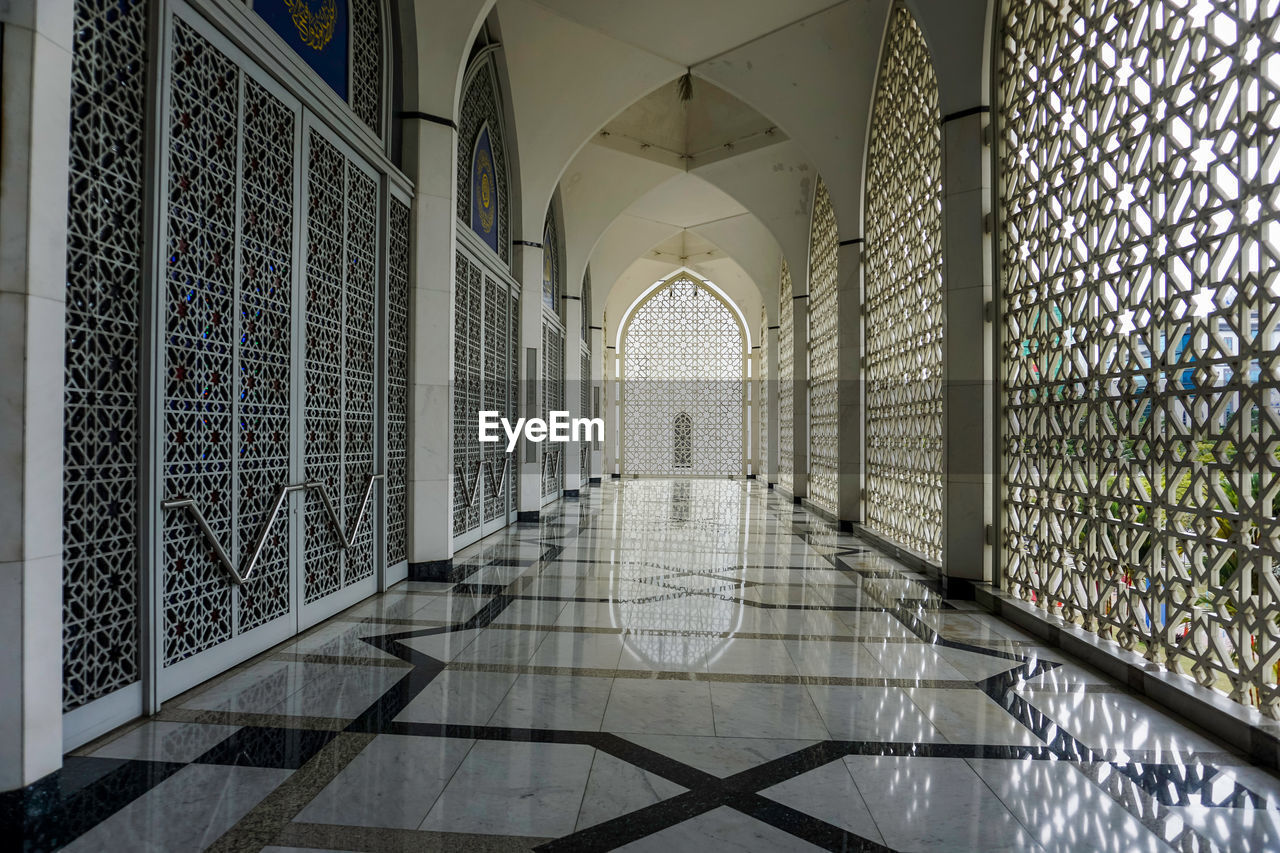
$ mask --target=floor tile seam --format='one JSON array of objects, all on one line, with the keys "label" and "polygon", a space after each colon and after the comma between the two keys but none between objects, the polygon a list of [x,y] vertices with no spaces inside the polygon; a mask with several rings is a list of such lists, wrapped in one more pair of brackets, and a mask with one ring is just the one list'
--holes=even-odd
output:
[{"label": "floor tile seam", "polygon": [[[582,818],[582,811],[585,804],[585,798],[587,791],[591,784],[591,779],[595,769],[595,765],[602,751],[593,747],[593,752],[591,762],[583,784],[582,793],[579,799],[578,806],[574,814],[573,828],[570,832],[577,831],[578,824]],[[605,706],[607,711],[608,702],[606,700]]]},{"label": "floor tile seam", "polygon": [[880,839],[880,843],[888,846],[887,838],[875,813],[870,806],[847,760],[849,756],[845,755],[838,759],[838,761],[850,778],[854,791],[861,801]]},{"label": "floor tile seam", "polygon": [[1020,827],[1024,834],[1035,844],[1037,849],[1044,850],[1037,837],[1037,828],[1025,822],[1015,809],[1013,804],[1008,803],[991,785],[971,762],[978,759],[961,758],[967,769],[978,779],[980,784],[996,799],[1016,825]]},{"label": "floor tile seam", "polygon": [[281,831],[290,823],[373,741],[376,734],[341,731],[250,809],[212,844],[206,849],[206,853],[234,853],[271,844]]},{"label": "floor tile seam", "polygon": [[[461,760],[457,763],[439,788],[438,792],[423,813],[423,817],[415,831],[427,831],[423,828],[439,800],[443,797],[448,788],[481,741],[477,738],[471,738],[471,742]],[[501,700],[491,714],[490,718],[496,713],[497,709],[501,704]]]}]

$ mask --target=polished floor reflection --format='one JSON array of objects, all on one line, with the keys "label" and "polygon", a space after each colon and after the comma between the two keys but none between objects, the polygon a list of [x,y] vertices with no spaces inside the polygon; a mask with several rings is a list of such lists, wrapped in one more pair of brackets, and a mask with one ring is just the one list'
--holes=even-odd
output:
[{"label": "polished floor reflection", "polygon": [[920,577],[752,482],[639,480],[607,483],[555,508],[540,525],[520,525],[458,554],[459,583],[404,583],[168,704],[159,716],[88,746],[63,771],[64,820],[49,835],[72,850],[354,851],[571,849],[686,850],[1280,850],[1280,781],[1124,689],[966,603],[941,600]]}]

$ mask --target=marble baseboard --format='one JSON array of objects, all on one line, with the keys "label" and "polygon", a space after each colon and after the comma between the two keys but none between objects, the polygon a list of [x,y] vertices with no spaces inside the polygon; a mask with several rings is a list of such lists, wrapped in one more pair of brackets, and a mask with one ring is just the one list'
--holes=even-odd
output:
[{"label": "marble baseboard", "polygon": [[411,562],[408,567],[408,580],[415,581],[454,583],[459,581],[475,568],[456,567],[452,558],[448,559],[419,562]]},{"label": "marble baseboard", "polygon": [[990,612],[1055,647],[1083,661],[1137,693],[1195,724],[1248,755],[1254,762],[1271,769],[1280,769],[1280,722],[1266,717],[1254,709],[1238,703],[1183,676],[1170,672],[1134,653],[1062,619],[1043,613],[1033,606],[988,584],[974,584],[975,601]]},{"label": "marble baseboard", "polygon": [[531,511],[518,511],[517,516],[517,523],[538,523],[541,517],[541,513],[538,509]]}]

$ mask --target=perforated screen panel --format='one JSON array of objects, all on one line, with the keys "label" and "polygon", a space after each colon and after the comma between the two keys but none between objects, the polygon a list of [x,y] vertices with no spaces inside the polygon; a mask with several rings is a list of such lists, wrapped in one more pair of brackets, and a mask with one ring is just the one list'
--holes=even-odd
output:
[{"label": "perforated screen panel", "polygon": [[942,152],[937,80],[922,33],[909,12],[901,6],[894,11],[883,54],[874,101],[867,164],[864,286],[865,290],[866,523],[869,528],[934,563],[940,563],[942,546],[943,434]]},{"label": "perforated screen panel", "polygon": [[703,284],[683,275],[654,290],[629,316],[622,340],[624,472],[645,475],[689,475],[706,476],[740,474],[744,465],[743,426],[744,341],[742,329],[730,308]]},{"label": "perforated screen panel", "polygon": [[1280,181],[1280,71],[1276,64],[1280,8],[1275,2],[1176,2],[1172,0],[1018,0],[1002,3],[997,97],[1002,321],[1004,516],[1004,584],[1010,592],[1237,699],[1280,717],[1277,548],[1278,471],[1274,439],[1280,430],[1280,214],[1274,189]]},{"label": "perforated screen panel", "polygon": [[794,318],[792,279],[785,259],[781,263],[779,312],[780,316],[778,366],[778,408],[779,416],[778,439],[778,483],[788,490],[794,486]]},{"label": "perforated screen panel", "polygon": [[810,232],[809,369],[810,446],[808,492],[812,502],[834,514],[838,511],[839,448],[838,444],[839,398],[838,278],[837,273],[839,239],[835,214],[825,183],[819,178],[813,207]]},{"label": "perforated screen panel", "polygon": [[[111,0],[77,0],[74,5],[75,33],[71,74],[70,159],[64,393],[63,526],[63,703],[67,711],[139,680],[140,667],[138,612],[139,569],[137,541],[139,440],[139,313],[142,298],[143,192],[147,11],[144,3],[121,7]],[[113,98],[100,97],[109,85]]]}]

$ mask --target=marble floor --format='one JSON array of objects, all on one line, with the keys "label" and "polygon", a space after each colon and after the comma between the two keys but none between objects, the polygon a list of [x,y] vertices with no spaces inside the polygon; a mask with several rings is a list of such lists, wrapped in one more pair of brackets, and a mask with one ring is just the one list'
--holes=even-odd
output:
[{"label": "marble floor", "polygon": [[942,600],[924,579],[782,499],[756,481],[612,481],[547,509],[541,524],[519,524],[458,554],[458,583],[403,583],[167,704],[158,716],[100,739],[69,759],[61,779],[68,807],[50,837],[69,850],[189,851],[652,850],[914,850],[1229,851],[1280,850],[1280,781],[1201,732],[966,602]]}]

